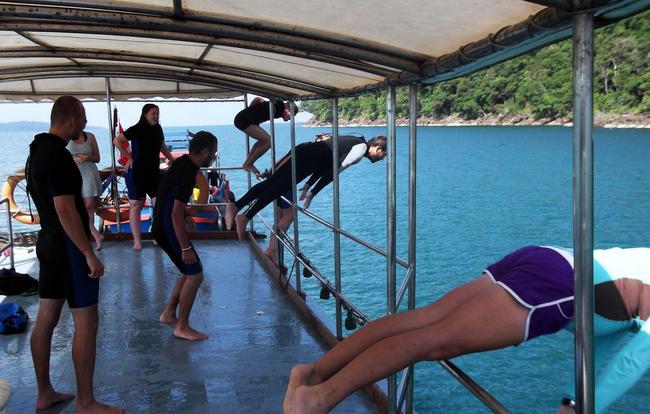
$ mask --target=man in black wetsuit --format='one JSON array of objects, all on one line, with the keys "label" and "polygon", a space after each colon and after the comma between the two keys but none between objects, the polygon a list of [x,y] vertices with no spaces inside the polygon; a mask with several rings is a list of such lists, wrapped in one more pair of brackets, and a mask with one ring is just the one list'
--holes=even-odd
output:
[{"label": "man in black wetsuit", "polygon": [[59,319],[63,304],[67,302],[72,314],[75,330],[73,339],[72,354],[77,380],[77,397],[76,412],[123,413],[121,408],[107,406],[96,401],[93,392],[93,381],[98,321],[98,300],[99,278],[104,274],[104,266],[95,254],[91,245],[87,213],[81,196],[82,178],[71,154],[65,148],[69,140],[77,137],[85,127],[86,117],[84,108],[80,101],[70,96],[63,96],[56,100],[51,111],[51,125],[48,133],[37,134],[30,146],[30,153],[26,167],[27,189],[35,204],[41,220],[41,229],[38,236],[37,255],[40,263],[39,284],[39,308],[31,339],[31,348],[38,390],[35,408],[41,410],[74,397],[74,395],[55,392],[49,374],[52,336]]},{"label": "man in black wetsuit", "polygon": [[[248,107],[238,113],[234,119],[234,125],[239,129],[257,141],[252,147],[248,156],[243,165],[243,170],[258,174],[259,170],[254,166],[254,162],[262,156],[270,147],[271,136],[263,129],[258,125],[270,120],[270,112],[268,102],[257,96]],[[282,118],[285,122],[290,119],[289,105],[280,100],[274,100],[274,118]],[[297,106],[294,113],[297,112]]]},{"label": "man in black wetsuit", "polygon": [[189,145],[189,155],[184,155],[175,160],[162,178],[158,190],[158,198],[154,211],[154,218],[152,232],[159,246],[165,251],[181,273],[181,277],[176,283],[169,300],[158,320],[173,327],[175,336],[187,340],[201,340],[209,338],[207,334],[197,331],[189,326],[189,316],[199,287],[203,279],[202,264],[188,237],[185,226],[186,206],[194,188],[197,174],[200,167],[207,167],[216,158],[217,140],[213,134],[205,131],[195,133]]},{"label": "man in black wetsuit", "polygon": [[[235,217],[239,239],[243,240],[246,225],[251,218],[275,199],[291,190],[291,165],[289,152],[280,163],[274,174],[267,179],[251,188],[247,193],[234,203],[229,203],[226,210],[226,224],[231,229],[233,218],[236,213],[245,206],[251,204],[246,212]],[[308,142],[297,145],[295,149],[296,159],[296,184],[311,175],[301,197],[305,203],[305,208],[309,208],[312,198],[333,180],[332,155],[334,142],[330,139],[325,141],[315,142]],[[362,158],[367,157],[373,163],[384,159],[386,155],[386,138],[382,136],[377,136],[366,142],[363,137],[345,135],[339,137],[339,154],[338,159],[341,172],[350,166],[359,162]],[[315,183],[313,190],[309,188]]]}]

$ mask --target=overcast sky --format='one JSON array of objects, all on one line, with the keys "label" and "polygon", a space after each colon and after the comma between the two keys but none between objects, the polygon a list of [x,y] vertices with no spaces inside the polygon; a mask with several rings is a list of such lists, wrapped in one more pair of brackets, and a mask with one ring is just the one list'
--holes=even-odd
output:
[{"label": "overcast sky", "polygon": [[[161,125],[169,127],[178,126],[186,126],[232,124],[234,116],[243,108],[243,102],[190,103],[169,103],[159,102],[155,103],[160,107],[160,119]],[[49,122],[49,115],[53,103],[28,103],[22,104],[0,103],[0,123],[22,121]],[[119,120],[125,129],[138,121],[142,107],[147,102],[117,102],[112,105],[117,107]],[[88,126],[108,128],[107,106],[105,102],[84,102],[87,114]],[[310,118],[312,114],[299,112],[296,117],[296,122],[304,122]],[[251,95],[250,100],[254,99]]]}]

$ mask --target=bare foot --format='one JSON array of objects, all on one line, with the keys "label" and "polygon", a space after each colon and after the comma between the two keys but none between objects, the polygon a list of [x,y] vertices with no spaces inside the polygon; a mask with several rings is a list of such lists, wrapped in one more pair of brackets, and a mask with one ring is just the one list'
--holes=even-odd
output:
[{"label": "bare foot", "polygon": [[234,203],[231,202],[226,205],[225,223],[226,221],[226,229],[231,230],[232,230],[234,218],[238,211],[239,211],[237,207]]},{"label": "bare foot", "polygon": [[288,385],[284,400],[283,407],[285,413],[292,411],[292,408],[295,391],[298,387],[308,385],[313,385],[315,370],[313,364],[300,364],[294,366],[291,371]]},{"label": "bare foot", "polygon": [[139,252],[143,250],[141,242],[134,242],[132,249],[135,251]]},{"label": "bare foot", "polygon": [[251,165],[244,164],[242,167],[243,170],[257,175],[261,173],[260,172],[255,166],[251,164]]},{"label": "bare foot", "polygon": [[244,215],[237,215],[235,218],[236,228],[239,240],[244,242],[245,238],[246,232],[246,227],[248,223],[249,219]]},{"label": "bare foot", "polygon": [[159,318],[159,322],[165,324],[169,325],[173,327],[174,327],[177,321],[177,317],[173,314],[169,314],[165,312],[163,312],[160,316]]},{"label": "bare foot", "polygon": [[51,390],[51,392],[46,393],[37,397],[36,405],[35,406],[36,410],[43,410],[62,402],[68,401],[74,398],[76,396],[73,394],[65,393],[61,393]]},{"label": "bare foot", "polygon": [[100,233],[96,234],[98,235],[94,235],[96,246],[95,250],[97,251],[101,250],[102,246],[102,243],[104,239],[104,236]]},{"label": "bare foot", "polygon": [[316,391],[315,387],[300,386],[295,389],[292,401],[289,401],[288,410],[285,409],[285,414],[291,413],[300,414],[324,414],[328,412],[325,406],[325,403],[321,395]]},{"label": "bare foot", "polygon": [[174,336],[179,338],[188,340],[193,341],[204,340],[209,337],[207,334],[197,331],[190,327],[182,328],[177,326],[174,330]]},{"label": "bare foot", "polygon": [[98,401],[94,401],[88,405],[81,405],[77,402],[76,410],[76,414],[121,414],[125,412],[124,408],[111,406],[97,402]]}]

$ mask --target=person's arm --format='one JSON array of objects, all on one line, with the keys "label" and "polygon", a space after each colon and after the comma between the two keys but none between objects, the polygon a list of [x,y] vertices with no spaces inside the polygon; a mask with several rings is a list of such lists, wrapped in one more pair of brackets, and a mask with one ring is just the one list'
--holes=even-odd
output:
[{"label": "person's arm", "polygon": [[54,206],[62,226],[66,234],[72,241],[79,250],[83,253],[90,270],[89,276],[93,278],[98,278],[102,276],[104,272],[104,267],[102,263],[96,256],[88,239],[80,216],[76,208],[74,195],[70,194],[66,195],[53,196]]},{"label": "person's arm", "polygon": [[165,145],[164,141],[162,142],[160,150],[170,163],[174,161],[174,157],[173,156],[169,150],[169,148]]},{"label": "person's arm", "polygon": [[125,173],[129,171],[133,164],[133,160],[130,153],[127,150],[123,144],[128,142],[128,140],[124,134],[120,134],[114,138],[113,143],[115,147],[119,152],[121,156],[127,159],[126,164],[125,162],[124,167]]},{"label": "person's arm", "polygon": [[101,158],[97,143],[96,138],[93,133],[87,133],[87,136],[90,141],[92,152],[91,154],[87,156],[87,160],[95,163],[99,163],[101,159]]},{"label": "person's arm", "polygon": [[368,149],[368,145],[364,143],[360,143],[353,146],[348,153],[342,162],[340,167],[339,172],[342,172],[350,166],[359,162],[365,155]]},{"label": "person's arm", "polygon": [[185,216],[186,204],[176,199],[175,198],[172,210],[172,222],[175,234],[181,248],[182,261],[189,264],[195,263],[197,260],[196,255],[190,244],[186,229]]},{"label": "person's arm", "polygon": [[311,194],[311,197],[315,196],[319,192],[326,186],[333,181],[333,168],[330,168],[320,177],[315,185],[307,194],[307,195]]},{"label": "person's arm", "polygon": [[[367,145],[364,143],[359,143],[352,147],[344,159],[339,169],[339,174],[350,166],[359,162],[365,154],[367,150]],[[333,168],[331,168],[322,175],[314,187],[310,192],[313,197],[333,180]],[[308,182],[308,184],[313,180],[314,182],[317,177],[312,176]]]},{"label": "person's arm", "polygon": [[646,320],[643,326],[609,361],[605,367],[597,376],[595,393],[596,397],[596,412],[601,413],[635,384],[640,379],[650,366],[650,320]]}]

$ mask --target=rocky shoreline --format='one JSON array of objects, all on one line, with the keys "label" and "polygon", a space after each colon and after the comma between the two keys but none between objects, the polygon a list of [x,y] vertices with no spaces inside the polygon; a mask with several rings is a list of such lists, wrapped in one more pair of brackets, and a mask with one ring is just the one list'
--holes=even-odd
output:
[{"label": "rocky shoreline", "polygon": [[[533,119],[524,115],[489,115],[471,120],[466,120],[456,116],[436,118],[424,117],[417,119],[417,126],[553,126],[572,127],[572,120],[568,118],[553,118]],[[616,115],[598,114],[594,115],[594,123],[595,127],[612,128],[650,128],[650,113]],[[372,120],[367,118],[360,117],[349,120],[341,120],[338,125],[352,127],[379,126],[386,126],[385,118]],[[308,127],[331,127],[331,122],[324,122],[313,118],[302,125]],[[397,118],[397,126],[408,126],[408,118]]]}]

